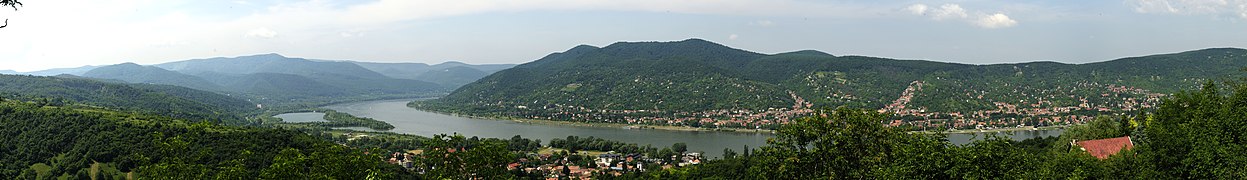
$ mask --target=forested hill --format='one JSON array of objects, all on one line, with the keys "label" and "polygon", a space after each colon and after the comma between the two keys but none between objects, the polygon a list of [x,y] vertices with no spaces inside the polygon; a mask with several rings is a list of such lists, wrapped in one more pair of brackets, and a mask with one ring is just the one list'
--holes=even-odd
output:
[{"label": "forested hill", "polygon": [[[406,179],[398,176],[406,173],[400,166],[385,163],[378,154],[369,155],[357,149],[332,143],[304,133],[290,130],[219,125],[203,122],[195,123],[163,116],[148,115],[78,106],[49,105],[11,100],[0,100],[0,133],[6,136],[0,139],[0,179],[261,179],[365,179],[369,177],[380,179]],[[146,102],[135,98],[134,102]],[[111,89],[119,86],[107,85]],[[3,79],[13,79],[7,75]],[[162,101],[178,101],[166,99]]]},{"label": "forested hill", "polygon": [[988,114],[993,110],[1018,114],[1041,108],[1081,108],[1096,112],[1137,110],[1155,105],[1158,96],[1196,88],[1200,82],[1245,74],[1239,69],[1247,64],[1247,50],[1231,48],[1208,49],[1178,53],[1127,58],[1087,64],[1069,64],[1050,62],[1039,62],[1012,64],[977,65],[918,60],[905,60],[860,56],[838,56],[810,50],[773,54],[761,54],[733,48],[700,39],[689,39],[675,42],[622,42],[599,48],[583,45],[499,72],[462,87],[440,100],[421,102],[412,105],[430,109],[482,115],[521,116],[557,119],[576,119],[555,114],[598,111],[666,113],[707,112],[726,110],[766,111],[771,108],[792,110],[810,107],[857,107],[924,117],[964,116],[975,113]]},{"label": "forested hill", "polygon": [[233,124],[242,123],[242,116],[254,109],[255,105],[243,100],[215,93],[168,85],[138,84],[127,84],[104,82],[83,78],[55,77],[16,75],[0,75],[0,97],[7,99],[15,99],[35,102],[50,105],[60,105],[80,103],[88,105],[120,110],[154,114],[186,119],[220,121]]}]

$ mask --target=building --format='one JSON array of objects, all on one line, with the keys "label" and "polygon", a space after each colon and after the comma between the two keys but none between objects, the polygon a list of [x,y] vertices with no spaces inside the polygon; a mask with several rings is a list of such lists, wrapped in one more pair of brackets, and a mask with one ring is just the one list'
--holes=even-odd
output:
[{"label": "building", "polygon": [[1082,141],[1075,140],[1070,144],[1075,144],[1080,147],[1080,149],[1085,151],[1099,159],[1106,159],[1110,156],[1118,153],[1123,149],[1129,150],[1133,148],[1133,142],[1129,136],[1113,138]]}]

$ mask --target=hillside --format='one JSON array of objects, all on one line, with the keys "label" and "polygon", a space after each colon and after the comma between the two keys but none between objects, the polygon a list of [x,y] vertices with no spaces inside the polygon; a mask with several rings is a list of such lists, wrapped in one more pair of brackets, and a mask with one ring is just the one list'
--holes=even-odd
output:
[{"label": "hillside", "polygon": [[162,68],[187,74],[197,74],[208,72],[230,74],[246,74],[267,73],[290,74],[304,76],[316,76],[328,74],[357,77],[367,79],[383,79],[387,77],[354,64],[346,62],[315,61],[299,58],[290,58],[275,54],[260,54],[262,55],[243,56],[231,58],[220,57],[216,58],[186,60],[152,65]]},{"label": "hillside", "polygon": [[222,121],[232,124],[242,124],[242,116],[254,109],[254,104],[236,98],[208,92],[181,87],[165,85],[139,84],[124,84],[103,82],[82,78],[72,78],[14,75],[0,75],[0,97],[8,99],[16,99],[40,102],[51,105],[80,103],[88,105],[135,112],[154,114],[186,119],[199,120]]},{"label": "hillside", "polygon": [[364,179],[368,177],[387,179],[399,179],[404,172],[400,166],[385,163],[380,156],[337,144],[297,131],[268,128],[253,128],[189,122],[181,119],[78,106],[46,105],[8,100],[0,100],[0,134],[5,134],[7,138],[0,138],[0,178],[7,179],[225,179]]},{"label": "hillside", "polygon": [[1247,50],[1226,48],[1128,58],[1087,64],[1068,64],[1048,62],[984,65],[974,65],[918,60],[904,60],[859,56],[838,56],[811,50],[774,54],[761,54],[733,48],[699,39],[673,42],[622,42],[599,48],[583,45],[496,73],[464,86],[442,99],[412,103],[413,107],[440,111],[478,115],[601,122],[621,122],[699,126],[705,123],[729,127],[747,127],[770,126],[819,107],[847,107],[876,109],[881,112],[891,112],[898,125],[917,127],[942,127],[971,128],[977,125],[1000,127],[1019,125],[1048,125],[1083,122],[1095,115],[1135,111],[1152,107],[1166,94],[1195,89],[1201,82],[1242,76],[1245,72],[1239,71],[1247,62]]},{"label": "hillside", "polygon": [[437,83],[452,89],[474,81],[480,78],[501,70],[513,67],[515,64],[487,64],[475,65],[452,61],[439,64],[431,65],[420,63],[388,63],[366,62],[360,62],[350,61],[365,68],[393,78],[425,81]]},{"label": "hillside", "polygon": [[156,67],[148,66],[144,66],[132,63],[121,64],[98,67],[84,73],[81,76],[94,78],[119,80],[132,83],[164,84],[180,86],[209,91],[219,91],[225,88],[198,77],[171,71]]}]

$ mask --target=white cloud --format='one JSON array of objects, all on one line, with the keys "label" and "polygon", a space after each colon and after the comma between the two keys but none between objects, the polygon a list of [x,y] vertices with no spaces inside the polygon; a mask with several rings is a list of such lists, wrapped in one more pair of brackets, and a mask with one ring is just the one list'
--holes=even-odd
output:
[{"label": "white cloud", "polygon": [[736,34],[732,34],[728,36],[728,39],[731,40],[736,40],[739,36]]},{"label": "white cloud", "polygon": [[989,15],[982,15],[974,22],[977,26],[990,29],[1001,28],[1016,26],[1017,22],[1009,18],[1008,16],[1001,13],[996,13]]},{"label": "white cloud", "polygon": [[259,38],[268,39],[273,38],[277,36],[277,32],[267,28],[260,28],[254,29],[249,31],[245,36],[251,38]]},{"label": "white cloud", "polygon": [[924,4],[915,4],[908,6],[905,10],[915,15],[925,15],[926,11],[928,10],[928,6],[927,6]]},{"label": "white cloud", "polygon": [[953,20],[963,21],[972,25],[979,27],[991,29],[1000,28],[1004,28],[1016,26],[1018,22],[1003,13],[994,13],[990,14],[979,12],[973,17],[969,15],[968,11],[957,4],[944,4],[937,8],[931,8],[924,4],[913,4],[901,9],[913,15],[928,17],[936,21]]},{"label": "white cloud", "polygon": [[939,7],[941,8],[931,10],[931,14],[932,18],[936,20],[955,19],[959,19],[969,17],[965,9],[956,4],[945,4]]},{"label": "white cloud", "polygon": [[1134,7],[1134,11],[1140,13],[1156,13],[1167,14],[1190,15],[1208,15],[1232,17],[1247,19],[1247,0],[1131,0],[1127,3]]}]

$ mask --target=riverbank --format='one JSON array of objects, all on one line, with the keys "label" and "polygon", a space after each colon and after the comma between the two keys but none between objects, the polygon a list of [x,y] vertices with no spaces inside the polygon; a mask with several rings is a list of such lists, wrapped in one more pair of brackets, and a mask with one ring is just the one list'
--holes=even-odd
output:
[{"label": "riverbank", "polygon": [[760,133],[773,134],[775,130],[759,129],[731,128],[707,128],[680,126],[660,125],[626,124],[612,123],[580,122],[549,120],[523,118],[500,116],[479,116],[444,112],[431,109],[425,109],[407,106],[409,108],[444,115],[468,118],[488,120],[509,121],[518,123],[563,126],[588,127],[614,128],[627,129],[639,129],[661,130],[672,131],[695,132],[722,132],[745,133]]},{"label": "riverbank", "polygon": [[1047,130],[1064,129],[1071,125],[1060,125],[1058,126],[1032,127],[1018,127],[1006,128],[984,129],[977,129],[957,130],[935,131],[911,131],[908,133],[915,134],[934,134],[938,133],[951,134],[963,134],[984,133],[1007,132],[1035,131]]}]

